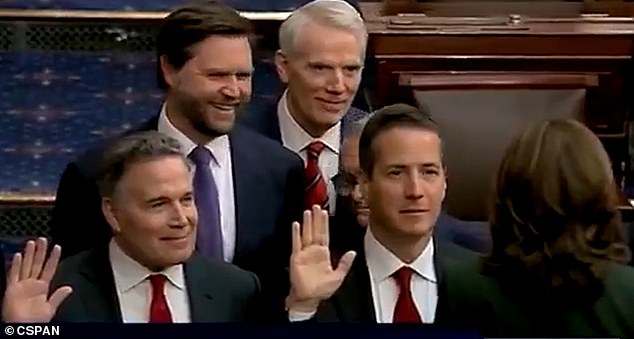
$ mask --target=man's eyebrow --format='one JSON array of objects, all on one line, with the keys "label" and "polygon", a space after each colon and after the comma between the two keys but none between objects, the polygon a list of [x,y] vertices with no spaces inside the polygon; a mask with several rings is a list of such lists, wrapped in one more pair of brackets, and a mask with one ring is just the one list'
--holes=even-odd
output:
[{"label": "man's eyebrow", "polygon": [[167,200],[167,197],[163,196],[158,196],[160,197],[155,197],[145,200],[146,205],[147,204],[151,204]]},{"label": "man's eyebrow", "polygon": [[249,73],[249,74],[254,72],[254,68],[253,67],[249,68],[234,70],[221,69],[219,68],[208,67],[201,70],[202,73],[209,74],[224,74],[245,73]]}]

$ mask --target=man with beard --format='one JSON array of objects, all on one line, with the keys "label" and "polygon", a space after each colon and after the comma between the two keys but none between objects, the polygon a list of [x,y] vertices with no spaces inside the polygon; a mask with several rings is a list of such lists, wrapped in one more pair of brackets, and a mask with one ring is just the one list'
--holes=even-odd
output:
[{"label": "man with beard", "polygon": [[[238,106],[248,100],[251,94],[251,78],[253,67],[250,40],[252,29],[249,21],[231,8],[213,1],[181,8],[168,15],[161,26],[157,40],[159,83],[166,91],[165,102],[159,113],[134,131],[156,130],[179,141],[195,168],[194,180],[195,198],[199,216],[196,250],[208,258],[229,262],[258,274],[264,291],[268,283],[286,293],[288,278],[285,268],[290,250],[288,243],[291,222],[301,218],[303,190],[303,165],[299,157],[279,144],[234,123]],[[104,150],[102,146],[82,155],[67,166],[61,178],[50,225],[53,243],[59,244],[64,250],[64,257],[107,243],[112,233],[100,208],[101,200],[95,180],[97,168]]]}]

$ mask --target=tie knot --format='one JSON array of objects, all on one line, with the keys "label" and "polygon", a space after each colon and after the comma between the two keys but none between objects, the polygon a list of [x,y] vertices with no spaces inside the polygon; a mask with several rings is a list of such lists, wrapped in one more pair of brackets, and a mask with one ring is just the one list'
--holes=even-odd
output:
[{"label": "tie knot", "polygon": [[392,275],[393,277],[396,281],[401,290],[409,290],[412,276],[414,272],[410,267],[404,266],[399,269]]},{"label": "tie knot", "polygon": [[165,275],[161,274],[153,274],[148,277],[148,278],[151,284],[153,292],[156,293],[162,294],[163,292],[166,279]]},{"label": "tie knot", "polygon": [[193,161],[196,166],[206,166],[210,163],[213,158],[213,155],[210,150],[205,147],[201,145],[199,145],[194,148],[189,155],[189,158]]},{"label": "tie knot", "polygon": [[308,154],[315,157],[319,157],[320,153],[324,150],[325,146],[324,142],[318,141],[313,141],[306,147],[307,151]]}]

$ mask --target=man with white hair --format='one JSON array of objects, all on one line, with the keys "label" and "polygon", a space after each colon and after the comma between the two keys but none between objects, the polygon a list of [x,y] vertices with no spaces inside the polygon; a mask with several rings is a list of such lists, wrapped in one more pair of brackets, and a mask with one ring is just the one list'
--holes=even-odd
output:
[{"label": "man with white hair", "polygon": [[342,134],[342,128],[348,116],[366,113],[351,106],[360,84],[368,36],[364,21],[359,13],[352,5],[342,0],[315,0],[297,9],[282,24],[279,31],[279,49],[274,57],[278,76],[287,85],[276,106],[260,114],[253,112],[244,116],[243,123],[264,135],[278,141],[301,156],[305,162],[305,176],[306,186],[304,206],[308,210],[314,205],[319,205],[334,214],[336,193],[331,180],[338,172]]}]

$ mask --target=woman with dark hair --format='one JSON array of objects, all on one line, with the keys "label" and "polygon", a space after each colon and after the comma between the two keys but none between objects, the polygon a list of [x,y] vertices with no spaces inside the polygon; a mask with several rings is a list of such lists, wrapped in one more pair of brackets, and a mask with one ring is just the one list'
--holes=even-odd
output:
[{"label": "woman with dark hair", "polygon": [[618,196],[608,156],[597,137],[581,123],[573,120],[545,120],[532,125],[513,140],[503,157],[496,179],[490,214],[491,233],[493,245],[489,256],[472,261],[466,260],[448,268],[439,303],[439,322],[479,329],[484,336],[532,336],[541,337],[564,336],[617,336],[623,338],[634,338],[634,269],[625,265],[630,257],[618,208]]}]

